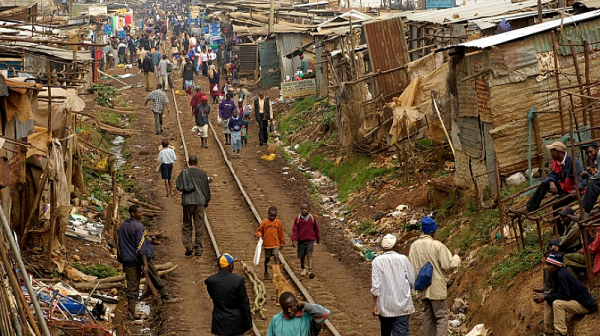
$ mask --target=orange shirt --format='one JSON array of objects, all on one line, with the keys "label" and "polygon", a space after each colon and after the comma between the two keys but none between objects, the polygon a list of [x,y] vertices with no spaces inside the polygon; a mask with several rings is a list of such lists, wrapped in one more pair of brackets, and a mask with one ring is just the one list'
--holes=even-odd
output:
[{"label": "orange shirt", "polygon": [[262,237],[263,241],[263,248],[268,249],[278,248],[281,246],[285,245],[284,231],[282,222],[278,219],[271,221],[265,218],[261,223],[260,227],[257,229],[256,234],[257,237]]}]

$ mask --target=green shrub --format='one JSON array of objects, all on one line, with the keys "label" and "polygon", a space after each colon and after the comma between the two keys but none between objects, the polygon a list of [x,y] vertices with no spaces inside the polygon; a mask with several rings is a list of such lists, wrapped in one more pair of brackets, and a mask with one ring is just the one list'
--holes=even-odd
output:
[{"label": "green shrub", "polygon": [[527,246],[517,253],[513,254],[503,261],[495,266],[492,270],[492,276],[489,281],[493,286],[498,286],[507,282],[515,278],[519,274],[540,265],[542,254],[539,246]]},{"label": "green shrub", "polygon": [[86,266],[80,263],[76,262],[72,264],[73,269],[74,268],[85,274],[98,277],[100,279],[106,278],[118,275],[120,272],[116,269],[106,264],[102,263],[96,265],[92,265]]}]

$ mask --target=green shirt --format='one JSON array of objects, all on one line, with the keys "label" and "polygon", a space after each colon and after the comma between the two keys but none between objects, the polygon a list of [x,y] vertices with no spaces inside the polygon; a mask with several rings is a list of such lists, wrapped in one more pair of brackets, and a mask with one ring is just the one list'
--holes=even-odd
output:
[{"label": "green shirt", "polygon": [[330,311],[319,305],[306,303],[303,310],[298,312],[294,318],[289,319],[284,316],[283,311],[273,317],[269,324],[267,336],[308,336],[311,326],[311,321],[314,321],[318,324],[322,324],[329,317]]}]

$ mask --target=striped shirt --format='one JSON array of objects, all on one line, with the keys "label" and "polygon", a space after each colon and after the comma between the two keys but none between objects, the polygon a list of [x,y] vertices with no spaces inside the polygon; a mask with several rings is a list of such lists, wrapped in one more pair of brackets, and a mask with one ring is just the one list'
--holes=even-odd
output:
[{"label": "striped shirt", "polygon": [[169,100],[166,94],[162,90],[158,89],[155,90],[149,93],[145,100],[146,102],[152,100],[153,104],[152,105],[152,110],[154,113],[158,113],[162,114],[165,108],[165,107],[169,102]]},{"label": "striped shirt", "polygon": [[372,267],[372,283],[371,292],[377,299],[377,306],[381,317],[396,317],[410,314],[414,312],[414,307],[411,295],[411,290],[414,286],[415,272],[407,257],[394,251],[388,251],[373,260]]}]

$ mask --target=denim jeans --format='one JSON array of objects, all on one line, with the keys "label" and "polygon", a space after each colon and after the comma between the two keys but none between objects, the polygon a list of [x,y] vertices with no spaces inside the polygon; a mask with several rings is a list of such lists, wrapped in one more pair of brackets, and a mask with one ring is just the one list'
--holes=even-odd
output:
[{"label": "denim jeans", "polygon": [[409,336],[409,315],[402,315],[404,316],[392,317],[385,317],[379,316],[381,327],[381,336]]}]

